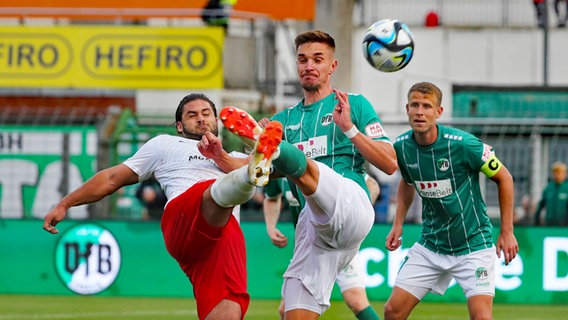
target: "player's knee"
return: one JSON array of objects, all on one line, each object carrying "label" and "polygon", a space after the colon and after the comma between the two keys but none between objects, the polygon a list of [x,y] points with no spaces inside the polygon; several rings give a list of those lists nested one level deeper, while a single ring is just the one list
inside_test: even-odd
[{"label": "player's knee", "polygon": [[282,300],[279,306],[278,311],[280,318],[280,319],[284,319],[284,313],[285,315],[284,309],[284,305],[283,300]]},{"label": "player's knee", "polygon": [[384,319],[387,320],[397,320],[406,319],[407,315],[402,312],[402,310],[393,306],[393,304],[388,301],[387,302],[384,306]]}]

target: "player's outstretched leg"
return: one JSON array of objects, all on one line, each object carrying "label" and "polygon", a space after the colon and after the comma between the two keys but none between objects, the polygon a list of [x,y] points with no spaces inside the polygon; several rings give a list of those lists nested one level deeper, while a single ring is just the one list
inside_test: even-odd
[{"label": "player's outstretched leg", "polygon": [[245,111],[231,106],[225,106],[220,113],[220,118],[225,127],[231,132],[237,135],[249,148],[253,148],[256,141],[262,132],[262,128],[258,124],[254,118]]},{"label": "player's outstretched leg", "polygon": [[282,133],[282,125],[278,122],[274,121],[269,123],[259,135],[254,147],[252,156],[248,166],[239,168],[216,180],[211,187],[211,196],[214,202],[219,206],[226,208],[230,208],[248,201],[253,195],[255,186],[263,186],[268,182],[272,160],[278,156],[278,147],[281,141]]},{"label": "player's outstretched leg", "polygon": [[[253,148],[256,140],[259,136],[262,130],[255,120],[245,111],[232,106],[227,106],[222,109],[220,113],[220,118],[224,125],[228,130],[236,135],[248,146]],[[279,148],[279,152],[272,156],[274,167],[283,174],[292,178],[299,178],[305,172],[307,165],[307,159],[302,151],[295,146],[285,141],[282,141]],[[249,172],[251,175],[259,173],[256,168]],[[260,181],[259,186],[264,185]],[[266,174],[266,169],[262,174]],[[280,133],[283,133],[281,128]]]},{"label": "player's outstretched leg", "polygon": [[278,157],[278,148],[282,140],[282,125],[276,121],[272,121],[267,124],[263,131],[259,136],[254,146],[252,157],[248,167],[249,176],[252,183],[257,186],[263,186],[267,184],[271,170],[271,164],[273,159]]}]

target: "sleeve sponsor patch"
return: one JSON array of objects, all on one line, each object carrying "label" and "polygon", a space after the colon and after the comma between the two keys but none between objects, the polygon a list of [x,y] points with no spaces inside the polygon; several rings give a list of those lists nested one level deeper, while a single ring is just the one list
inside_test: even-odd
[{"label": "sleeve sponsor patch", "polygon": [[386,133],[382,126],[379,122],[376,122],[365,127],[365,133],[368,137],[372,138],[376,138],[385,137]]},{"label": "sleeve sponsor patch", "polygon": [[483,144],[483,152],[481,158],[483,162],[487,162],[487,161],[490,157],[494,155],[493,147],[489,145],[485,144]]}]

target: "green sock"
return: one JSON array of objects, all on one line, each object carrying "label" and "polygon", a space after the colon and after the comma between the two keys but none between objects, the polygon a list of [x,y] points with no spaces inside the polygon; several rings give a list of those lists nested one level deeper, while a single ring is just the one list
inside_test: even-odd
[{"label": "green sock", "polygon": [[296,178],[300,177],[305,171],[307,167],[307,159],[303,152],[295,146],[286,141],[282,141],[279,147],[280,149],[280,154],[277,158],[272,161],[272,163],[275,169],[284,174],[291,177]]},{"label": "green sock", "polygon": [[380,320],[380,319],[378,315],[371,305],[369,305],[369,306],[361,311],[357,314],[356,315],[357,319],[362,320]]}]

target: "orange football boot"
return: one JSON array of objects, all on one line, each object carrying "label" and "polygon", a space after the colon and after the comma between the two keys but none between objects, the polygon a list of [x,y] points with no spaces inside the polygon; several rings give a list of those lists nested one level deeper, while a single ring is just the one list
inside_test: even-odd
[{"label": "orange football boot", "polygon": [[252,149],[254,147],[255,143],[262,131],[262,128],[258,124],[256,120],[245,111],[231,106],[225,106],[220,113],[220,118],[223,124],[228,130],[236,135],[244,142],[247,147]]},{"label": "orange football boot", "polygon": [[267,184],[269,180],[269,176],[271,172],[271,166],[272,160],[277,158],[279,154],[279,150],[278,148],[282,140],[282,124],[277,121],[272,121],[266,125],[266,126],[260,135],[254,146],[252,157],[249,163],[248,170],[251,183],[257,186],[261,187]]}]

